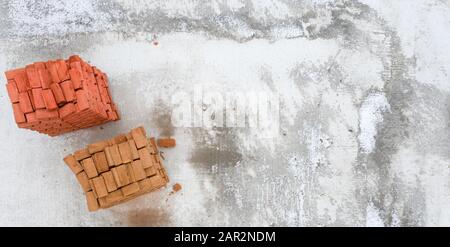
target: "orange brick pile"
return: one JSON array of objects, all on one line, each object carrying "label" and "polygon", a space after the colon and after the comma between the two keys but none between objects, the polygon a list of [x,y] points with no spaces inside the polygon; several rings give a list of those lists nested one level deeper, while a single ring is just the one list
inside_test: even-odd
[{"label": "orange brick pile", "polygon": [[110,140],[106,140],[88,145],[87,148],[79,150],[72,154],[65,157],[64,161],[76,176],[81,186],[85,193],[89,211],[95,211],[101,208],[107,208],[138,196],[165,186],[169,180],[165,170],[163,167],[154,138],[147,139],[144,127],[139,127],[134,129],[130,133],[120,135]]},{"label": "orange brick pile", "polygon": [[13,108],[15,121],[19,127],[33,130],[53,136],[59,135],[74,130],[90,127],[119,119],[118,111],[111,98],[108,88],[108,80],[106,75],[97,68],[86,63],[79,57],[75,55],[66,60],[60,60],[44,62],[38,62],[28,65],[24,68],[15,69],[5,72],[7,80],[7,89]]}]

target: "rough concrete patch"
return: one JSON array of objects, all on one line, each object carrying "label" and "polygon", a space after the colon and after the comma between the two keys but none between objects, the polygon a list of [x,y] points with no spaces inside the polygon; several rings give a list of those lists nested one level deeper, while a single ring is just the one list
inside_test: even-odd
[{"label": "rough concrete patch", "polygon": [[195,144],[192,154],[190,158],[190,162],[204,166],[208,168],[213,165],[220,164],[230,166],[234,166],[238,162],[242,160],[243,156],[238,144],[236,142],[237,138],[233,129],[218,129],[211,131],[200,129],[193,129],[191,132]]}]

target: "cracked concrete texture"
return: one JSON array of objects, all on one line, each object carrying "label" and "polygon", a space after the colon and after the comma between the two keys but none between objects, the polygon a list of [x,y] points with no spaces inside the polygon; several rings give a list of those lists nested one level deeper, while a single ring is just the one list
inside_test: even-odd
[{"label": "cracked concrete texture", "polygon": [[[0,3],[0,67],[2,71],[38,60],[46,60],[77,53],[106,72],[110,78],[113,96],[122,114],[121,121],[52,138],[15,127],[5,90],[0,90],[0,139],[9,141],[1,145],[2,166],[0,170],[1,184],[0,225],[159,226],[260,226],[450,226],[450,117],[449,48],[450,4],[445,1],[303,1],[213,1],[206,3],[191,1],[135,1],[127,0],[105,1],[30,1],[4,1]],[[179,193],[169,196],[170,187],[119,206],[93,214],[87,213],[83,196],[73,176],[60,160],[64,155],[89,142],[108,137],[141,124],[155,136],[171,134],[177,138],[178,147],[165,151],[167,169],[172,183],[180,183],[184,187]],[[184,128],[171,126],[170,118],[173,107],[170,96],[182,91],[192,95],[193,85],[201,85],[204,91],[214,90],[223,95],[229,92],[269,91],[280,95],[280,126],[276,136],[264,138],[264,131],[252,128]]]}]

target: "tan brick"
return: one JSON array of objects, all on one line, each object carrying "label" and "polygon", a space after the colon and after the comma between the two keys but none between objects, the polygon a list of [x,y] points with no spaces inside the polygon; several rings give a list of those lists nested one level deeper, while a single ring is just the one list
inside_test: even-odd
[{"label": "tan brick", "polygon": [[118,146],[122,162],[124,163],[128,163],[132,161],[132,156],[129,144],[128,145],[128,141],[118,144]]},{"label": "tan brick", "polygon": [[124,196],[121,190],[117,190],[108,194],[105,198],[107,204],[110,204],[115,203],[119,201],[124,198]]},{"label": "tan brick", "polygon": [[157,175],[155,176],[150,177],[150,180],[152,184],[155,188],[159,188],[165,185],[166,183],[165,178],[164,180],[161,176]]},{"label": "tan brick", "polygon": [[157,170],[155,166],[152,166],[148,168],[145,168],[145,171],[146,177],[150,177],[155,175],[157,174]]},{"label": "tan brick", "polygon": [[146,168],[153,166],[154,159],[151,156],[147,148],[142,148],[138,150],[139,156],[142,161],[142,165],[145,169]]},{"label": "tan brick", "polygon": [[76,160],[80,161],[87,158],[91,156],[87,148],[79,150],[78,150],[73,154]]},{"label": "tan brick", "polygon": [[111,150],[111,146],[110,148],[109,146],[105,148],[104,153],[105,151],[105,156],[106,156],[109,167],[114,167],[115,165],[114,161],[112,157]]},{"label": "tan brick", "polygon": [[108,192],[111,192],[117,190],[117,186],[112,172],[110,171],[106,172],[101,174],[105,182],[107,189]]},{"label": "tan brick", "polygon": [[86,199],[89,212],[90,211],[95,211],[99,209],[99,205],[97,200],[92,191],[90,191],[86,193]]},{"label": "tan brick", "polygon": [[139,159],[139,154],[135,143],[133,139],[129,139],[131,140],[128,140],[128,143],[130,147],[131,155],[132,159],[134,160]]},{"label": "tan brick", "polygon": [[109,149],[114,163],[115,165],[116,166],[117,166],[123,163],[120,155],[119,149],[117,144],[112,146],[111,145],[110,149]]},{"label": "tan brick", "polygon": [[100,173],[105,172],[109,170],[109,167],[108,162],[106,157],[105,152],[96,152],[98,153],[94,153],[92,157],[93,159],[98,172]]},{"label": "tan brick", "polygon": [[133,194],[139,191],[140,189],[139,184],[135,182],[123,187],[122,189],[121,187],[122,193],[125,195],[123,196],[128,196]]},{"label": "tan brick", "polygon": [[67,165],[72,171],[75,174],[77,174],[84,170],[83,169],[81,165],[75,158],[73,155],[69,155],[64,158],[64,161]]},{"label": "tan brick", "polygon": [[98,141],[100,142],[93,143],[88,145],[88,151],[92,154],[102,151],[108,146],[108,142],[106,141]]},{"label": "tan brick", "polygon": [[127,163],[126,165],[128,170],[128,174],[130,179],[131,184],[132,183],[137,181],[134,174],[131,164],[132,163]]},{"label": "tan brick", "polygon": [[159,150],[158,150],[156,141],[154,137],[152,137],[148,139],[148,143],[150,144],[149,147],[150,145],[149,151],[152,153],[150,154],[155,154],[159,152]]},{"label": "tan brick", "polygon": [[154,187],[152,183],[151,182],[150,178],[147,178],[138,182],[141,189],[145,191],[148,191],[154,189]]},{"label": "tan brick", "polygon": [[89,185],[96,199],[97,197],[98,199],[98,197],[95,186],[94,187],[93,180],[91,179],[88,180],[89,184]]},{"label": "tan brick", "polygon": [[83,168],[89,178],[92,178],[97,176],[98,174],[96,167],[92,158],[89,157],[81,161]]},{"label": "tan brick", "polygon": [[132,170],[135,178],[138,181],[146,178],[146,174],[144,169],[142,165],[142,161],[140,160],[136,160],[131,163]]},{"label": "tan brick", "polygon": [[77,179],[84,192],[91,190],[88,177],[84,171],[79,173],[76,176]]},{"label": "tan brick", "polygon": [[145,132],[143,134],[143,128],[141,127],[139,127],[131,130],[131,134],[135,142],[138,149],[145,147],[147,144],[147,142]]},{"label": "tan brick", "polygon": [[127,141],[127,138],[125,134],[120,134],[113,138],[114,139],[114,143],[117,144],[119,144]]},{"label": "tan brick", "polygon": [[104,180],[102,176],[100,176],[92,179],[95,190],[99,198],[107,196],[108,193],[106,185]]},{"label": "tan brick", "polygon": [[130,183],[130,177],[129,179],[128,169],[127,165],[124,164],[117,167],[112,168],[111,170],[112,172],[117,185],[120,187],[127,185]]}]

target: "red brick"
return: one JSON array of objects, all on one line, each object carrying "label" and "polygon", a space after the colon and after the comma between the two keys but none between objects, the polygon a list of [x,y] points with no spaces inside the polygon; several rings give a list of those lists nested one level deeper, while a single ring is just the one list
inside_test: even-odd
[{"label": "red brick", "polygon": [[29,84],[26,75],[25,69],[21,69],[23,68],[5,72],[6,75],[8,80],[14,80],[16,83],[19,93],[26,92],[28,89]]},{"label": "red brick", "polygon": [[46,67],[49,72],[53,83],[57,83],[61,81],[58,75],[58,70],[56,65],[54,61],[49,61],[46,63]]},{"label": "red brick", "polygon": [[69,79],[69,77],[67,65],[65,61],[63,60],[57,60],[56,64],[58,76],[60,80],[60,81],[64,81]]},{"label": "red brick", "polygon": [[40,121],[37,119],[36,112],[31,112],[33,113],[29,113],[25,114],[26,119],[27,123],[34,123]]},{"label": "red brick", "polygon": [[43,96],[42,95],[42,89],[40,88],[33,88],[32,91],[32,95],[34,104],[36,109],[41,109],[46,108],[46,107]]},{"label": "red brick", "polygon": [[42,120],[54,119],[59,117],[59,115],[58,110],[39,109],[38,109],[36,111],[36,115],[37,119]]},{"label": "red brick", "polygon": [[52,83],[50,86],[51,89],[55,98],[57,104],[61,104],[66,102],[63,92],[59,84],[60,83]]},{"label": "red brick", "polygon": [[36,62],[33,64],[37,72],[38,71],[44,69],[44,70],[46,69],[45,64],[45,62]]},{"label": "red brick", "polygon": [[51,78],[51,76],[48,70],[46,69],[45,64],[46,63],[36,63],[35,66],[37,68],[37,72],[39,76],[41,83],[42,88],[44,89],[48,89],[53,82]]},{"label": "red brick", "polygon": [[14,103],[13,106],[14,117],[17,124],[18,123],[25,123],[26,121],[26,120],[25,116],[18,103]]},{"label": "red brick", "polygon": [[19,104],[21,109],[23,113],[28,113],[33,112],[33,108],[28,94],[27,92],[22,92],[24,93],[19,93]]},{"label": "red brick", "polygon": [[76,108],[74,104],[75,103],[68,103],[59,109],[59,116],[63,119],[67,117],[76,112]]},{"label": "red brick", "polygon": [[[18,127],[32,129],[53,136],[77,129],[89,127],[118,119],[117,110],[112,102],[108,91],[106,89],[106,75],[96,67],[92,67],[77,56],[72,56],[67,61],[61,60],[34,63],[21,68],[11,70],[4,72],[9,82],[6,86],[11,103],[16,103],[20,110],[16,115]],[[67,101],[73,103],[67,105]]]},{"label": "red brick", "polygon": [[44,100],[45,106],[48,110],[52,110],[57,108],[57,104],[52,91],[51,89],[45,89],[42,91],[42,95]]},{"label": "red brick", "polygon": [[86,72],[90,73],[94,73],[93,72],[92,66],[89,65],[85,63],[83,63],[84,67],[86,71]]},{"label": "red brick", "polygon": [[80,57],[77,55],[71,55],[68,60],[69,63],[78,62],[82,61]]},{"label": "red brick", "polygon": [[85,110],[90,108],[88,99],[84,90],[77,90],[76,93],[77,102],[78,110],[81,111]]},{"label": "red brick", "polygon": [[62,81],[61,86],[65,99],[69,102],[71,102],[75,100],[75,91],[71,80],[67,80],[63,82]]},{"label": "red brick", "polygon": [[100,88],[105,88],[106,86],[104,82],[104,80],[101,73],[95,76],[95,77],[97,84]]},{"label": "red brick", "polygon": [[6,86],[10,100],[12,103],[16,103],[19,102],[19,92],[16,84],[14,80],[8,80],[8,84],[7,82]]},{"label": "red brick", "polygon": [[107,89],[103,87],[99,87],[100,91],[101,98],[102,102],[105,102],[103,103],[107,104],[111,103],[111,100]]},{"label": "red brick", "polygon": [[95,79],[94,77],[92,82],[91,80],[91,89],[94,95],[94,96],[97,100],[101,100],[101,97],[98,85],[96,85]]},{"label": "red brick", "polygon": [[35,66],[33,65],[27,65],[26,68],[26,74],[28,78],[30,85],[33,88],[39,88],[41,87],[41,83],[39,75],[36,70]]},{"label": "red brick", "polygon": [[82,86],[82,71],[81,66],[79,62],[74,62],[70,64],[71,68],[69,71],[70,78],[72,81],[75,89],[80,89]]},{"label": "red brick", "polygon": [[36,109],[33,96],[32,93],[32,91],[30,90],[28,90],[27,93],[31,103],[33,110],[34,111]]},{"label": "red brick", "polygon": [[9,70],[4,72],[5,76],[7,79],[8,80],[14,80],[16,76],[16,73],[18,69],[14,70]]}]

